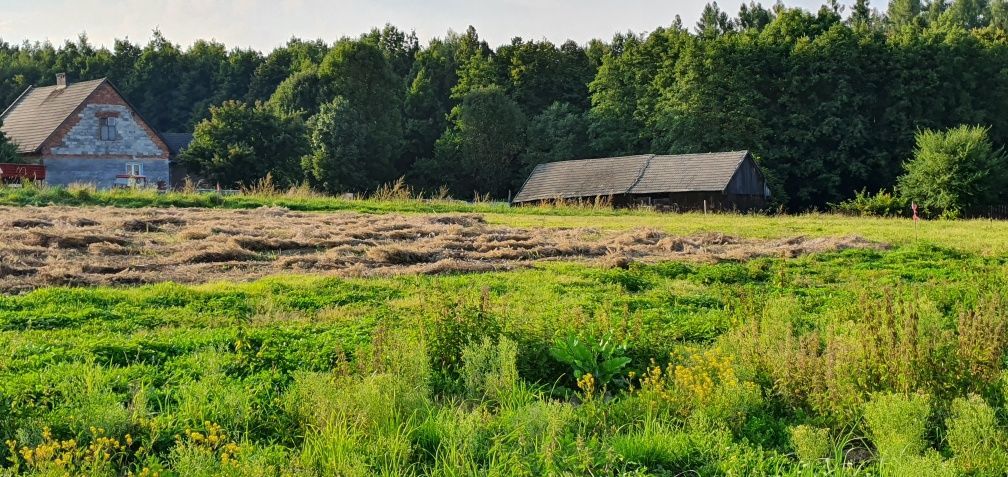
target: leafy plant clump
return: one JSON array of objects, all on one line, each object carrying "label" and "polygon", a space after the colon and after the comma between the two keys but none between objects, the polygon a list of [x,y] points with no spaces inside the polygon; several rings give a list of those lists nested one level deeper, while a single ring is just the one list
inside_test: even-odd
[{"label": "leafy plant clump", "polygon": [[911,213],[910,204],[905,197],[893,192],[881,190],[874,194],[870,194],[866,189],[857,192],[853,198],[831,205],[834,211],[841,214],[855,216],[894,217],[905,217]]},{"label": "leafy plant clump", "polygon": [[627,348],[625,344],[618,344],[612,337],[607,335],[597,338],[591,335],[581,339],[572,333],[555,340],[550,350],[551,355],[559,361],[571,367],[573,376],[583,388],[586,377],[596,386],[604,388],[620,375],[622,371],[631,361],[630,357],[625,356]]}]

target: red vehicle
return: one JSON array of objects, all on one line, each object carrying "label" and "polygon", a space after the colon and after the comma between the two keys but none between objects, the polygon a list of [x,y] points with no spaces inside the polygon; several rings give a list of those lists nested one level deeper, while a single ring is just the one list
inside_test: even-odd
[{"label": "red vehicle", "polygon": [[20,183],[26,180],[30,181],[39,182],[44,181],[46,177],[46,170],[44,165],[24,164],[0,163],[0,180],[4,183]]}]

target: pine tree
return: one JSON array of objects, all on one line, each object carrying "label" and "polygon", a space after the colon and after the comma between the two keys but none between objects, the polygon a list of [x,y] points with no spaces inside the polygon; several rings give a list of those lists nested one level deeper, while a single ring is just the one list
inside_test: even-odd
[{"label": "pine tree", "polygon": [[850,24],[856,26],[870,26],[872,22],[872,10],[869,4],[869,0],[856,0],[855,4],[854,4],[850,18]]},{"label": "pine tree", "polygon": [[921,0],[890,0],[889,6],[887,11],[887,15],[889,23],[898,28],[908,25],[915,25],[919,24],[921,10]]},{"label": "pine tree", "polygon": [[716,1],[706,5],[696,26],[696,30],[699,35],[705,37],[714,37],[734,30],[734,24],[725,11],[721,10]]}]

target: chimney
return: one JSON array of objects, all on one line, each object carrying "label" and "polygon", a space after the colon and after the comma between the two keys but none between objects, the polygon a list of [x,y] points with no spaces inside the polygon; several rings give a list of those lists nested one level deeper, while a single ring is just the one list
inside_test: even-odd
[{"label": "chimney", "polygon": [[61,89],[66,88],[67,84],[66,73],[61,72],[56,74],[56,86]]}]

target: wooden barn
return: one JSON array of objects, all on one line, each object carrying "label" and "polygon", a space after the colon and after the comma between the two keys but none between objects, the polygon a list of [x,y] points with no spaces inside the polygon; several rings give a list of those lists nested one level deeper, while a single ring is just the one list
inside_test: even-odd
[{"label": "wooden barn", "polygon": [[764,175],[748,151],[677,155],[645,155],[565,161],[537,165],[511,204],[527,204],[559,200],[586,201],[608,197],[616,207],[647,205],[662,210],[682,211],[693,210],[729,211],[748,211],[766,206],[770,193]]}]

